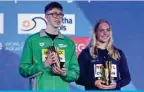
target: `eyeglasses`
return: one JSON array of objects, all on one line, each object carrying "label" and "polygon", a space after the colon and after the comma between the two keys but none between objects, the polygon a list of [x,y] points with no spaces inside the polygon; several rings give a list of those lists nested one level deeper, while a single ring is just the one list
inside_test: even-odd
[{"label": "eyeglasses", "polygon": [[65,15],[62,13],[58,13],[60,14],[54,13],[50,13],[45,15],[52,15],[53,18],[61,18]]}]

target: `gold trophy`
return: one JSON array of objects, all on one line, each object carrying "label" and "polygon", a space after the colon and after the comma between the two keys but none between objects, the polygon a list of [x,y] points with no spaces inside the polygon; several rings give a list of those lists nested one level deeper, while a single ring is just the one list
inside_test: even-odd
[{"label": "gold trophy", "polygon": [[105,82],[104,85],[108,85],[107,86],[111,84],[111,73],[112,65],[111,61],[105,61],[104,65],[103,63],[102,74],[102,80]]},{"label": "gold trophy", "polygon": [[57,52],[56,51],[54,46],[50,46],[49,48],[48,46],[48,53],[52,52],[50,53],[54,52],[57,57],[58,55],[58,61],[53,65],[56,67],[61,68],[60,65],[60,59]]}]

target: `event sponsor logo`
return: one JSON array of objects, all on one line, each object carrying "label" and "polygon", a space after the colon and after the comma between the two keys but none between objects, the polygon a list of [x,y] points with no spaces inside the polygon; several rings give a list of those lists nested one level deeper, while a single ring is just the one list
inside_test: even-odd
[{"label": "event sponsor logo", "polygon": [[3,46],[5,50],[14,51],[22,51],[24,44],[24,42],[5,42],[3,45]]},{"label": "event sponsor logo", "polygon": [[75,42],[76,46],[76,51],[77,55],[79,55],[81,51],[85,48],[87,44],[89,39],[86,37],[72,37],[71,39]]},{"label": "event sponsor logo", "polygon": [[[42,14],[18,14],[18,34],[33,34],[40,31],[41,29],[45,29],[47,24],[47,22],[45,18],[43,17],[46,15]],[[62,20],[62,24],[59,28],[59,30],[60,30],[62,34],[71,35],[75,35],[75,14],[65,14]]]},{"label": "event sponsor logo", "polygon": [[4,14],[0,13],[0,34],[3,34],[4,32]]}]

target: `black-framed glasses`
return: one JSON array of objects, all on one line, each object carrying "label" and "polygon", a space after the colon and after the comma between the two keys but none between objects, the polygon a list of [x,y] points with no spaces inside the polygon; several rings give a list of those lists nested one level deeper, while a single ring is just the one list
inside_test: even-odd
[{"label": "black-framed glasses", "polygon": [[50,13],[46,15],[52,15],[53,18],[61,18],[65,15],[62,13],[58,13],[60,14],[56,13]]}]

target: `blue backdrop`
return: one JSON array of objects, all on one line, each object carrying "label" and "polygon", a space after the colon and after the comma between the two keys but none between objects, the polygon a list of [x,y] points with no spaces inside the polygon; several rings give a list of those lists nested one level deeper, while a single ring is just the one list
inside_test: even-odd
[{"label": "blue backdrop", "polygon": [[[101,1],[93,2],[88,3],[87,1],[83,2],[75,2],[69,3],[62,1],[64,2],[59,2],[63,5],[65,14],[71,14],[66,16],[66,23],[64,23],[66,26],[66,31],[62,30],[66,35],[70,35],[74,37],[89,37],[92,28],[96,21],[100,19],[106,19],[111,23],[112,27],[114,42],[116,46],[124,51],[127,58],[130,71],[132,79],[131,83],[127,86],[122,89],[125,90],[144,90],[144,84],[143,80],[144,76],[143,68],[144,62],[144,46],[143,42],[144,36],[144,17],[143,19],[144,13],[144,2],[138,2],[134,1],[126,2],[119,1],[121,2],[99,2]],[[36,32],[36,30],[30,30],[22,33],[22,29],[28,29],[34,25],[34,21],[30,20],[32,22],[26,21],[27,18],[31,19],[37,16],[36,25],[35,29],[39,29],[46,24],[39,23],[39,18],[44,17],[44,8],[48,1],[30,1],[32,2],[24,1],[19,1],[17,4],[11,1],[7,2],[2,0],[0,3],[0,90],[28,90],[28,79],[25,79],[19,75],[18,68],[20,61],[21,54],[25,39],[31,34]],[[70,86],[71,90],[83,90],[83,87],[75,84],[76,83],[71,83]],[[72,26],[72,34],[68,29]],[[41,15],[35,15],[39,13]],[[24,15],[29,14],[31,15]]]}]

